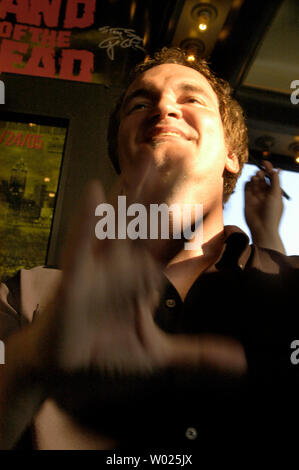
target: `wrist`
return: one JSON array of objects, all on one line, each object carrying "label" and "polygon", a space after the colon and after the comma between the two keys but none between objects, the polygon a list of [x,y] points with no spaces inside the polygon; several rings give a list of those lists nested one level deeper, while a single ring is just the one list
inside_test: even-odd
[{"label": "wrist", "polygon": [[267,232],[266,231],[257,233],[252,233],[252,239],[253,243],[261,248],[273,249],[282,253],[285,253],[284,245],[283,244],[279,234],[278,231],[274,234],[272,229],[271,231]]}]

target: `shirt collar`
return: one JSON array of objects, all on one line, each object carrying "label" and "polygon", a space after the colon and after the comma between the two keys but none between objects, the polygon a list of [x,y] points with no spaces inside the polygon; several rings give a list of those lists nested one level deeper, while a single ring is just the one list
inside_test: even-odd
[{"label": "shirt collar", "polygon": [[213,267],[219,270],[234,268],[244,269],[251,253],[251,249],[249,243],[249,238],[245,232],[236,226],[229,225],[224,227],[224,244],[221,252]]}]

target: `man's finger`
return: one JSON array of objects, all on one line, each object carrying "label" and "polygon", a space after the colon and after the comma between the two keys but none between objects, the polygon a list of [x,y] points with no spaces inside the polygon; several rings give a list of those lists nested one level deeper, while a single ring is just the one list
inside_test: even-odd
[{"label": "man's finger", "polygon": [[258,197],[260,194],[260,190],[258,182],[258,177],[254,176],[252,176],[250,180],[250,181],[247,182],[245,186],[245,195]]},{"label": "man's finger", "polygon": [[275,170],[272,165],[270,161],[263,160],[262,162],[264,167],[269,176],[270,182],[271,192],[274,194],[280,194],[281,192],[280,182],[279,175],[280,171]]},{"label": "man's finger", "polygon": [[239,375],[244,374],[247,369],[247,363],[245,353],[241,344],[236,340],[230,338],[205,335],[197,336],[177,335],[171,337],[172,343],[172,349],[170,361],[172,366],[192,366],[200,369],[205,368],[213,369],[223,373],[228,372]]},{"label": "man's finger", "polygon": [[96,219],[95,216],[95,208],[101,203],[105,202],[105,196],[104,191],[101,185],[98,181],[94,180],[89,183],[84,191],[80,208],[76,213],[70,226],[65,249],[62,255],[62,267],[65,274],[69,274],[73,273],[78,262],[81,264],[82,259],[92,252],[98,245],[103,243],[96,239],[95,232]]}]

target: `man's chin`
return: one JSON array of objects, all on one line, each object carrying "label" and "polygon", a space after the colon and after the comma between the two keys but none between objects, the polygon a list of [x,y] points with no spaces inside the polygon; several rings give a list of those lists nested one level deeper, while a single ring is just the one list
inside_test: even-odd
[{"label": "man's chin", "polygon": [[172,167],[177,167],[178,163],[182,168],[185,162],[189,162],[192,157],[190,150],[183,145],[184,141],[177,139],[167,140],[159,139],[155,139],[150,141],[146,142],[140,146],[138,152],[140,156],[140,160],[144,160],[153,162],[158,168],[163,167],[166,165],[168,169]]}]

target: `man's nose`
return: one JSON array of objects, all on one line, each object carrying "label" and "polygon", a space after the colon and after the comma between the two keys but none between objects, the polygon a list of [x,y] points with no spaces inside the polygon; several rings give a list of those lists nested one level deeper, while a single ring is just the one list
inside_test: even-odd
[{"label": "man's nose", "polygon": [[154,111],[155,117],[160,117],[158,118],[163,119],[167,117],[171,117],[176,118],[178,119],[182,117],[182,112],[179,104],[175,101],[165,96],[159,99],[156,104]]}]

